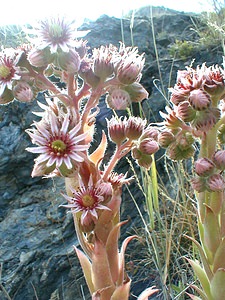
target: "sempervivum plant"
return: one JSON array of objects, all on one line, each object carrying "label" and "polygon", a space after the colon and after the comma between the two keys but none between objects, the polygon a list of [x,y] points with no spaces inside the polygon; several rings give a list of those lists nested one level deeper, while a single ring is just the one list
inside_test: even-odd
[{"label": "sempervivum plant", "polygon": [[[34,146],[26,149],[36,155],[32,176],[59,176],[65,179],[65,192],[61,194],[68,203],[62,205],[70,210],[74,220],[76,233],[83,251],[75,249],[85,276],[89,289],[93,299],[110,300],[125,300],[129,298],[131,280],[125,270],[124,254],[128,243],[137,236],[126,237],[119,251],[118,242],[120,229],[124,223],[120,219],[120,210],[122,198],[122,188],[124,184],[129,184],[132,178],[128,178],[126,174],[116,173],[114,169],[119,160],[131,151],[138,151],[137,164],[150,168],[153,154],[158,150],[158,142],[156,133],[151,135],[150,130],[145,121],[139,118],[131,117],[114,117],[107,122],[108,130],[102,133],[102,140],[94,152],[89,151],[95,131],[95,118],[99,111],[98,104],[101,96],[107,94],[107,105],[115,110],[125,110],[134,102],[140,102],[149,95],[140,83],[141,74],[144,64],[144,55],[139,55],[137,48],[126,47],[122,42],[119,47],[111,45],[94,49],[92,55],[87,49],[87,41],[77,39],[83,34],[74,29],[74,24],[68,23],[64,19],[54,18],[41,21],[32,29],[26,30],[31,44],[21,46],[8,54],[5,50],[0,54],[0,104],[5,104],[15,99],[19,101],[28,102],[34,100],[38,92],[48,91],[47,105],[39,103],[43,111],[36,113],[41,119],[33,123],[31,128],[26,130]],[[102,165],[107,147],[107,132],[111,141],[115,143],[115,151],[107,165]],[[62,90],[48,78],[52,75],[57,76],[65,86]],[[140,295],[138,299],[143,300],[157,291],[153,288],[149,288]]]}]

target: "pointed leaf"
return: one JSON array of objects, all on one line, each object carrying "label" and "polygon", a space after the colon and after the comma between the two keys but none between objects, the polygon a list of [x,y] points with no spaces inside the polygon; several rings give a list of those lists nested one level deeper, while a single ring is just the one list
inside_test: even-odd
[{"label": "pointed leaf", "polygon": [[139,239],[138,238],[138,236],[134,235],[129,237],[128,237],[124,240],[122,244],[120,253],[119,254],[119,277],[117,283],[118,285],[122,285],[123,284],[124,276],[125,259],[125,251],[127,246],[129,242],[135,238]]},{"label": "pointed leaf", "polygon": [[110,298],[113,293],[115,289],[115,286],[112,280],[108,259],[105,246],[101,240],[100,241],[96,235],[95,237],[94,248],[92,256],[92,280],[94,287],[95,291],[99,290],[103,290],[102,293],[102,299],[110,299]]},{"label": "pointed leaf", "polygon": [[108,143],[107,144],[107,139],[106,135],[104,131],[102,131],[102,138],[100,143],[96,150],[89,156],[90,159],[93,163],[98,165],[100,163],[104,156]]},{"label": "pointed leaf", "polygon": [[111,274],[113,279],[113,282],[117,282],[119,274],[119,260],[118,241],[120,232],[120,228],[122,225],[127,223],[129,221],[119,222],[116,226],[114,226],[112,230],[111,230],[106,243],[106,249],[109,263],[110,267]]},{"label": "pointed leaf", "polygon": [[88,286],[89,290],[91,294],[94,292],[94,288],[93,283],[91,277],[91,263],[86,255],[76,247],[74,245],[74,248],[76,252],[78,258],[80,262],[84,275],[86,282]]},{"label": "pointed leaf", "polygon": [[219,246],[221,240],[220,238],[220,234],[218,218],[213,212],[210,207],[206,206],[206,212],[204,224],[203,223],[204,229],[204,243],[210,251],[214,254]]},{"label": "pointed leaf", "polygon": [[194,239],[193,238],[186,235],[183,235],[192,241],[197,247],[198,248],[201,259],[201,261],[203,265],[205,271],[210,282],[211,278],[212,280],[213,275],[204,252],[200,244]]},{"label": "pointed leaf", "polygon": [[213,299],[214,300],[219,300],[224,299],[225,293],[225,269],[219,269],[215,274],[211,282],[211,291]]},{"label": "pointed leaf", "polygon": [[215,254],[214,262],[213,265],[213,269],[214,273],[220,268],[225,268],[225,239],[223,239]]},{"label": "pointed leaf", "polygon": [[187,259],[188,261],[191,265],[197,277],[198,278],[205,293],[210,299],[211,295],[210,290],[210,285],[209,280],[206,274],[206,273],[200,265],[199,262],[188,259]]}]

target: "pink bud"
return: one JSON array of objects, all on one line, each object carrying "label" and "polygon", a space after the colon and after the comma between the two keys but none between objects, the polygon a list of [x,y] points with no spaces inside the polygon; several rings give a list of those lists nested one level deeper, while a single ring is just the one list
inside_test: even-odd
[{"label": "pink bud", "polygon": [[16,99],[22,102],[29,102],[34,99],[34,94],[32,89],[30,85],[27,82],[23,81],[19,81],[13,89],[13,93]]},{"label": "pink bud", "polygon": [[210,176],[207,181],[208,187],[210,191],[223,191],[225,188],[225,182],[223,176],[219,174],[214,174]]},{"label": "pink bud", "polygon": [[215,164],[218,169],[223,170],[225,169],[225,150],[220,150],[216,152],[213,157],[213,160]]},{"label": "pink bud", "polygon": [[209,107],[211,103],[211,99],[208,93],[207,93],[201,89],[199,89],[191,91],[189,98],[189,101],[192,107],[195,109],[200,111],[205,109]]},{"label": "pink bud", "polygon": [[200,193],[201,192],[205,191],[206,189],[206,183],[205,178],[199,177],[194,177],[196,178],[192,178],[191,181],[191,185],[193,189]]},{"label": "pink bud", "polygon": [[160,133],[159,132],[158,141],[160,146],[164,148],[167,148],[171,143],[175,141],[175,138],[173,133],[169,131],[165,131]]},{"label": "pink bud", "polygon": [[136,49],[134,49],[133,52],[128,52],[128,56],[123,56],[121,61],[117,70],[117,75],[120,82],[126,85],[132,84],[133,83],[138,80],[144,65],[144,60],[143,55],[138,56]]},{"label": "pink bud", "polygon": [[106,99],[106,101],[108,105],[111,109],[118,110],[124,110],[129,106],[131,102],[129,94],[124,90],[123,89],[115,88],[109,93]]},{"label": "pink bud", "polygon": [[208,176],[212,174],[215,168],[215,166],[213,162],[210,159],[206,158],[199,158],[195,163],[195,171],[198,176],[202,176],[204,177]]},{"label": "pink bud", "polygon": [[70,49],[69,52],[63,52],[57,53],[57,62],[60,68],[61,68],[67,72],[70,73],[77,73],[79,70],[81,61],[80,58],[79,54],[74,50]]},{"label": "pink bud", "polygon": [[137,117],[129,117],[128,122],[127,120],[125,132],[127,138],[132,140],[136,140],[142,135],[144,128],[146,124],[146,120],[141,119],[143,118]]},{"label": "pink bud", "polygon": [[49,48],[46,48],[42,50],[37,49],[33,49],[28,55],[28,59],[31,64],[32,65],[36,67],[47,67],[48,65],[48,64],[52,63],[53,59],[53,56],[50,51]]},{"label": "pink bud", "polygon": [[196,114],[196,112],[192,107],[188,101],[184,101],[184,102],[179,103],[178,108],[178,116],[185,122],[189,122],[193,120]]},{"label": "pink bud", "polygon": [[122,120],[120,117],[119,119],[117,118],[113,117],[109,120],[107,120],[108,130],[109,136],[111,140],[115,143],[119,145],[124,142],[126,138],[125,131],[125,127],[126,119]]},{"label": "pink bud", "polygon": [[159,146],[157,142],[155,140],[148,138],[145,139],[140,142],[139,149],[143,154],[151,155],[155,153],[159,150]]}]

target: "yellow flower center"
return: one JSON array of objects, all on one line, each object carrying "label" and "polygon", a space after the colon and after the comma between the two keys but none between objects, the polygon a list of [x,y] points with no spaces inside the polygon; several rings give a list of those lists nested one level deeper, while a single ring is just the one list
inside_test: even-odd
[{"label": "yellow flower center", "polygon": [[52,24],[49,29],[49,33],[51,37],[57,39],[62,37],[63,31],[62,27],[58,24]]},{"label": "yellow flower center", "polygon": [[10,75],[11,71],[10,68],[4,65],[1,65],[0,68],[0,75],[2,78],[6,78]]},{"label": "yellow flower center", "polygon": [[83,195],[82,198],[82,202],[83,206],[88,207],[92,207],[94,205],[95,201],[91,195]]},{"label": "yellow flower center", "polygon": [[51,147],[54,151],[58,153],[58,152],[61,153],[65,151],[67,147],[67,145],[61,140],[56,140],[52,142]]}]

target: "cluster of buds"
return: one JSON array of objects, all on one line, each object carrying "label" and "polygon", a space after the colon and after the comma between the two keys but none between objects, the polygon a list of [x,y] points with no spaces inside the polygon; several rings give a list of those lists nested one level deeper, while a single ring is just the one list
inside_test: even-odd
[{"label": "cluster of buds", "polygon": [[153,127],[149,126],[146,127],[146,120],[144,120],[139,117],[131,117],[122,119],[113,117],[108,122],[109,137],[117,146],[117,151],[121,153],[127,152],[132,149],[132,156],[136,161],[138,165],[148,169],[151,167],[152,161],[152,156],[159,150],[158,137],[158,130]]},{"label": "cluster of buds", "polygon": [[225,182],[223,177],[216,165],[218,163],[220,150],[218,153],[215,153],[213,161],[207,158],[199,158],[195,163],[195,172],[197,175],[197,177],[192,178],[191,182],[192,184],[193,189],[199,192],[207,191],[211,192],[220,191],[222,192],[225,188]]},{"label": "cluster of buds", "polygon": [[[191,185],[195,192],[198,204],[198,225],[201,244],[194,239],[190,238],[196,245],[199,251],[202,264],[194,260],[188,259],[193,269],[201,284],[201,288],[193,286],[200,295],[202,299],[209,299],[218,300],[223,299],[225,276],[224,244],[225,232],[224,228],[225,220],[225,200],[224,196],[225,186],[224,174],[225,164],[224,136],[225,130],[224,102],[225,92],[225,71],[222,67],[216,66],[206,67],[205,64],[195,69],[189,68],[184,71],[178,71],[177,81],[174,87],[169,90],[171,91],[170,106],[161,115],[164,119],[162,128],[158,140],[160,145],[166,149],[166,153],[168,157],[174,160],[181,160],[189,158],[197,158],[194,164],[194,176],[191,180]],[[192,299],[200,299],[196,296],[189,294]]]},{"label": "cluster of buds", "polygon": [[223,107],[223,99],[225,95],[225,86],[224,81],[225,73],[224,69],[218,66],[212,66],[207,68],[205,64],[200,67],[195,68],[197,69],[189,68],[184,71],[178,71],[177,81],[174,87],[170,88],[171,96],[170,101],[171,107],[167,107],[165,112],[161,112],[161,115],[164,120],[163,124],[164,128],[159,135],[159,142],[161,146],[167,148],[167,154],[171,159],[176,160],[185,159],[193,156],[195,152],[194,143],[205,136],[211,130],[217,126],[223,124],[223,118],[224,114]]},{"label": "cluster of buds", "polygon": [[[90,154],[90,145],[94,139],[96,115],[99,111],[98,105],[100,97],[106,94],[106,104],[114,110],[126,110],[132,102],[139,102],[148,97],[148,93],[140,83],[141,75],[144,64],[144,55],[139,55],[137,48],[126,47],[121,43],[119,48],[112,45],[102,46],[98,49],[94,49],[92,54],[88,51],[87,42],[77,38],[83,36],[88,32],[80,32],[74,29],[74,24],[57,18],[41,21],[32,29],[27,30],[27,35],[33,34],[29,44],[0,53],[0,104],[6,104],[14,100],[28,102],[35,99],[38,92],[47,90],[49,96],[46,100],[47,104],[39,103],[43,111],[34,113],[42,119],[33,123],[33,128],[26,130],[35,147],[28,147],[27,151],[38,154],[31,176],[59,176],[64,178],[66,192],[62,194],[68,203],[63,206],[69,209],[72,214],[78,239],[83,251],[75,249],[93,299],[114,300],[128,299],[129,295],[131,280],[125,270],[124,255],[127,244],[137,236],[128,237],[122,244],[121,251],[117,250],[120,229],[124,222],[120,222],[120,207],[122,199],[122,185],[130,183],[131,179],[125,174],[117,174],[114,169],[118,161],[131,151],[138,164],[146,168],[150,168],[152,156],[158,149],[158,134],[156,130],[147,126],[145,121],[138,117],[120,118],[114,117],[107,122],[109,138],[116,144],[116,150],[108,164],[103,165],[108,143],[106,133],[102,132],[102,140],[95,150]],[[143,300],[158,290],[151,288],[144,291],[138,299]],[[63,84],[61,88],[51,80],[52,76],[57,77]]]}]

